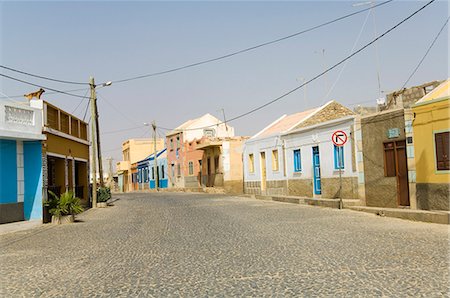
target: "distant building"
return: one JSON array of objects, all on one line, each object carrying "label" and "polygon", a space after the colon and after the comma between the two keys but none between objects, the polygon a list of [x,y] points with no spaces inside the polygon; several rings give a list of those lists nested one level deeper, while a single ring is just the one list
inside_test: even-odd
[{"label": "distant building", "polygon": [[[247,137],[229,137],[225,138],[210,138],[204,141],[195,148],[204,152],[203,153],[201,161],[201,170],[200,174],[201,184],[202,187],[213,187],[222,189],[227,193],[233,193],[238,194],[243,193],[243,165],[242,160],[243,144]],[[193,166],[193,161],[188,163],[188,175],[194,175]]]},{"label": "distant building", "polygon": [[[145,158],[154,152],[154,143],[153,139],[130,139],[122,143],[122,161],[119,161],[116,166],[116,169],[118,177],[118,186],[120,192],[126,192],[134,190],[137,185],[137,181],[133,181],[138,178],[136,178],[137,168],[132,171],[132,165]],[[157,139],[156,150],[162,150],[164,147],[164,139]],[[135,174],[134,176],[131,174]]]},{"label": "distant building", "polygon": [[[138,181],[139,185],[138,189],[141,190],[151,189],[155,189],[154,155],[154,153],[142,160],[137,163],[138,171]],[[158,187],[161,188],[168,188],[168,172],[166,148],[157,152],[157,161],[158,182],[159,180]]]},{"label": "distant building", "polygon": [[203,157],[203,151],[197,149],[196,147],[209,138],[221,138],[234,136],[234,128],[224,124],[217,118],[209,114],[206,114],[201,117],[187,121],[168,133],[166,134],[167,154],[167,159],[169,168],[169,187],[184,188],[196,188],[201,187],[201,180],[200,176],[201,166],[201,161]]},{"label": "distant building", "polygon": [[0,102],[0,223],[4,223],[27,220],[41,220],[43,216],[42,210],[43,196],[43,142],[46,137],[42,132],[43,120],[41,111],[24,103],[18,103],[6,101]]},{"label": "distant building", "polygon": [[450,160],[449,156],[450,146],[449,140],[450,136],[450,81],[449,78],[413,105],[412,109],[414,117],[412,126],[413,126],[414,151],[416,174],[416,189],[417,205],[418,209],[433,210],[441,210],[450,211],[449,195],[450,193]]}]

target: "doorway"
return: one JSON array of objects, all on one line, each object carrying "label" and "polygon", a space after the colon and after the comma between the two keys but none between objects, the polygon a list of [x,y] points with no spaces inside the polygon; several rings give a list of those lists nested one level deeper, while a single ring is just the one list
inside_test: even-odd
[{"label": "doorway", "polygon": [[314,195],[321,195],[321,184],[320,165],[320,161],[319,148],[320,147],[316,146],[312,148],[313,152],[313,177],[314,191]]},{"label": "doorway", "polygon": [[265,152],[260,152],[261,171],[261,192],[267,191],[266,190],[266,181],[267,177],[266,172],[266,161]]},{"label": "doorway", "polygon": [[384,143],[384,147],[385,177],[396,177],[397,189],[397,202],[398,206],[410,206],[409,194],[408,173],[407,163],[406,144],[406,140],[396,141],[388,142]]}]

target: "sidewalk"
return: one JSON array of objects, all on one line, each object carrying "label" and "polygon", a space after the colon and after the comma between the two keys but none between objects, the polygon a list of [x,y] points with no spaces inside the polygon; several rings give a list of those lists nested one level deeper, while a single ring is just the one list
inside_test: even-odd
[{"label": "sidewalk", "polygon": [[[355,211],[371,213],[375,215],[390,217],[408,220],[450,225],[450,212],[444,211],[414,210],[410,209],[396,208],[370,207],[360,206],[360,200],[344,199],[343,204],[344,209],[347,209]],[[261,200],[268,200],[287,203],[333,208],[339,208],[339,199],[310,198],[291,196],[286,196],[276,195],[272,196],[266,195],[251,195],[249,196]]]},{"label": "sidewalk", "polygon": [[2,224],[0,226],[0,235],[3,235],[9,233],[28,230],[39,227],[43,226],[42,220],[33,220],[29,221],[23,221],[10,223]]}]

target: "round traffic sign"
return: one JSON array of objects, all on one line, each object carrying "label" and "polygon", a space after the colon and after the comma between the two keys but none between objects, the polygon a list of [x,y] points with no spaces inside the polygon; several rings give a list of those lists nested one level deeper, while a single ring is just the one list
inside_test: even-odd
[{"label": "round traffic sign", "polygon": [[339,131],[335,131],[332,135],[332,142],[337,146],[343,146],[346,142],[348,138],[346,133],[344,131],[338,130]]}]

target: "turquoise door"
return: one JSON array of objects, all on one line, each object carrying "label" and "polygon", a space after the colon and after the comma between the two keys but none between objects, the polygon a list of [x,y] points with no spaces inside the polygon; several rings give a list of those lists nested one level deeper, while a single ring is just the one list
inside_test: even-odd
[{"label": "turquoise door", "polygon": [[321,195],[321,187],[320,168],[320,164],[319,147],[317,146],[312,148],[313,150],[313,174],[314,194],[317,195]]}]

